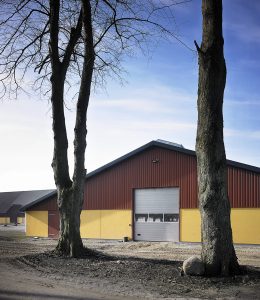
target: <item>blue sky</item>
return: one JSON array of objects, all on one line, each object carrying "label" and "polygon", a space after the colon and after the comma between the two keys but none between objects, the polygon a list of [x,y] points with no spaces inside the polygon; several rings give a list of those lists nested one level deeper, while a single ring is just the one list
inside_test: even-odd
[{"label": "blue sky", "polygon": [[[88,143],[86,155],[86,168],[90,171],[155,139],[162,139],[183,144],[188,149],[195,149],[197,113],[196,109],[197,93],[197,56],[174,40],[170,42],[162,41],[150,50],[149,55],[126,59],[123,65],[128,73],[124,77],[126,82],[123,86],[114,80],[109,80],[105,90],[100,90],[92,95],[88,115]],[[260,103],[260,2],[253,0],[223,0],[224,18],[223,26],[225,42],[225,55],[228,73],[224,104],[224,132],[227,158],[260,167],[260,117],[259,113]],[[37,100],[35,96],[21,95],[17,101],[1,101],[0,106],[0,136],[1,140],[0,157],[0,191],[6,191],[53,188],[54,184],[51,166],[53,142],[52,138],[50,105],[47,101]],[[176,8],[177,34],[185,43],[193,48],[193,40],[201,41],[201,1],[195,0]],[[72,104],[71,110],[66,112],[70,143],[73,135],[74,112]],[[72,144],[69,150],[69,158],[72,165]]]}]

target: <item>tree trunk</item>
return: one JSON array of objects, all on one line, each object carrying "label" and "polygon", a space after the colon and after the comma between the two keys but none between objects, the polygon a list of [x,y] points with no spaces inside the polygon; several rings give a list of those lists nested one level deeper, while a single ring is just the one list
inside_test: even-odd
[{"label": "tree trunk", "polygon": [[[82,0],[81,7],[76,28],[72,30],[69,42],[62,62],[60,61],[58,48],[59,18],[60,1],[56,0],[50,0],[50,56],[52,68],[51,85],[52,83],[52,94],[51,98],[53,118],[54,146],[54,152],[52,165],[58,194],[57,202],[60,216],[60,234],[58,244],[56,249],[59,254],[75,257],[80,257],[84,250],[80,234],[80,216],[84,199],[85,169],[85,160],[86,138],[86,117],[90,94],[94,61],[94,52],[90,1]],[[68,145],[64,111],[64,84],[71,57],[78,39],[83,34],[84,44],[84,57],[79,94],[77,102],[76,121],[74,131],[74,168],[73,179],[70,180],[67,153]]]},{"label": "tree trunk", "polygon": [[[60,234],[58,244],[56,249],[59,254],[74,257],[80,256],[83,252],[83,246],[80,235],[80,217],[84,196],[84,183],[85,173],[83,174],[81,180],[83,184],[78,185],[70,180],[67,153],[68,144],[66,130],[63,107],[63,87],[62,72],[60,71],[58,76],[52,75],[52,99],[53,120],[54,142],[54,152],[52,165],[54,172],[54,176],[57,189],[57,201],[60,218]],[[82,151],[86,151],[84,147]]]},{"label": "tree trunk", "polygon": [[222,0],[202,0],[203,28],[203,35],[201,47],[199,47],[195,41],[198,52],[199,59],[198,108],[198,123],[196,145],[196,149],[198,170],[199,204],[202,223],[201,231],[202,239],[202,259],[205,265],[206,275],[222,275],[226,276],[240,271],[233,245],[231,224],[230,221],[230,206],[227,189],[227,174],[226,159],[223,135],[223,99],[226,80],[226,68],[223,50],[224,41],[222,34]]},{"label": "tree trunk", "polygon": [[80,215],[82,207],[84,196],[81,190],[76,189],[72,187],[71,189],[67,188],[58,190],[58,198],[61,204],[59,205],[60,223],[60,235],[58,243],[56,249],[60,254],[69,256],[74,257],[80,257],[83,253],[83,245],[80,234]]}]

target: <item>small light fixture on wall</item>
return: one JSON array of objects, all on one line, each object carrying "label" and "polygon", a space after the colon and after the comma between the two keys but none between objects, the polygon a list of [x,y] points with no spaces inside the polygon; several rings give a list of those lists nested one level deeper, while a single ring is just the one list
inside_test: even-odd
[{"label": "small light fixture on wall", "polygon": [[154,159],[153,158],[152,163],[159,163],[161,161],[158,159]]}]

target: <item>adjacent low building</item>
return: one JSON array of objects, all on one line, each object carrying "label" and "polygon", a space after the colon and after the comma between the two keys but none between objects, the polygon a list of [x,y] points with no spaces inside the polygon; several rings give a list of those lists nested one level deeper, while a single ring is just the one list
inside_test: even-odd
[{"label": "adjacent low building", "polygon": [[25,206],[40,200],[40,199],[54,190],[34,190],[32,191],[26,191],[6,192],[0,193],[0,224],[6,225],[11,224],[24,223],[24,217],[25,215],[21,208]]},{"label": "adjacent low building", "polygon": [[[198,198],[196,158],[195,152],[184,148],[180,145],[160,140],[149,143],[90,173],[86,176],[85,191],[85,196],[81,218],[81,237],[86,238],[109,239],[121,239],[125,237],[138,241],[148,241],[199,242],[201,238],[200,231],[200,216],[198,206]],[[234,243],[251,244],[260,244],[260,168],[228,160],[228,190],[231,207],[231,220],[233,232]],[[40,200],[25,206],[26,213],[27,235],[32,236],[57,237],[59,226],[59,220],[56,201],[56,192],[52,192]]]}]

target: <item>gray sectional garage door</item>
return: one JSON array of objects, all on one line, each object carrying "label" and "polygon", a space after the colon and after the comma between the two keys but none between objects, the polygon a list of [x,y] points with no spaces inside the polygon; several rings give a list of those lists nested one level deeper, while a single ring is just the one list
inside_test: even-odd
[{"label": "gray sectional garage door", "polygon": [[134,206],[135,212],[134,218],[135,222],[134,238],[138,241],[179,241],[179,188],[153,188],[151,189],[136,189],[135,192]]}]

